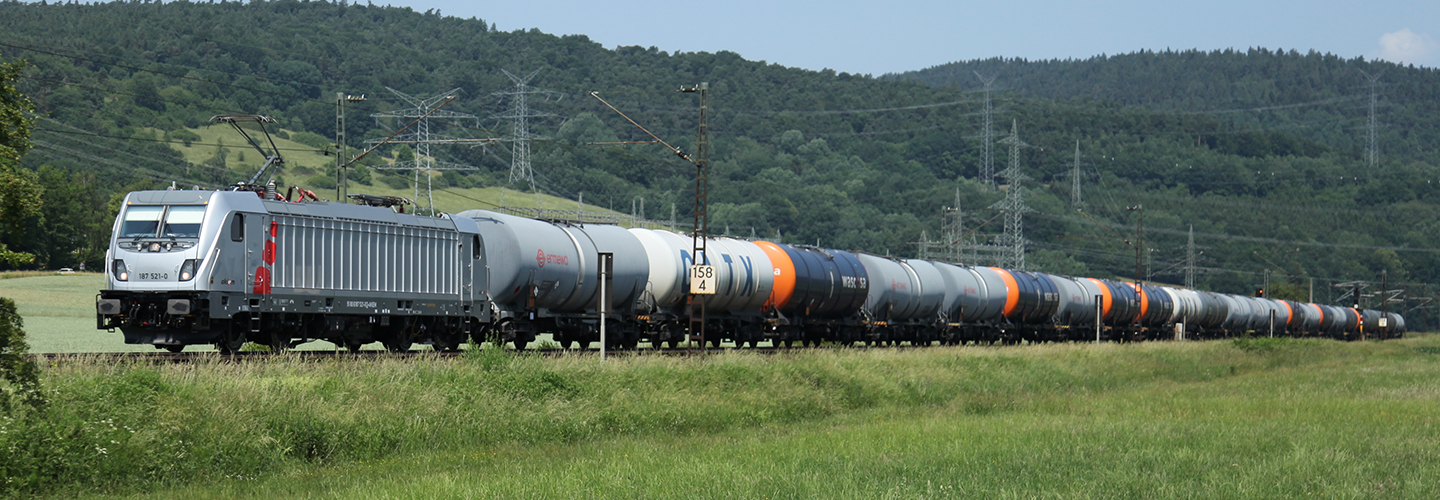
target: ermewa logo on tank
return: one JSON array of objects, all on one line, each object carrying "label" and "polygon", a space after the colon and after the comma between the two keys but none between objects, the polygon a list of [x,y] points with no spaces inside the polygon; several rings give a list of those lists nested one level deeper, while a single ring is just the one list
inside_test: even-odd
[{"label": "ermewa logo on tank", "polygon": [[547,263],[557,265],[568,266],[568,256],[563,255],[547,254],[542,249],[538,249],[536,258],[537,262],[537,266],[543,268]]}]

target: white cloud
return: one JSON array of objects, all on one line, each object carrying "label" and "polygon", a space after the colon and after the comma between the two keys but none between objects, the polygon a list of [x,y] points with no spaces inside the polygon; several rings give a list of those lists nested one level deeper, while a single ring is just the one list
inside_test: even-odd
[{"label": "white cloud", "polygon": [[1382,35],[1379,40],[1381,48],[1378,58],[1398,63],[1424,64],[1432,63],[1431,57],[1440,50],[1440,44],[1426,34],[1417,34],[1406,28],[1395,32]]}]

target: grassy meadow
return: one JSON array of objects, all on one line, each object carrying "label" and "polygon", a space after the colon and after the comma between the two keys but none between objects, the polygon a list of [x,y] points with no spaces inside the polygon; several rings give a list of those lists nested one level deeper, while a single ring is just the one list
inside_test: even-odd
[{"label": "grassy meadow", "polygon": [[1035,498],[1435,498],[1440,486],[1440,336],[1422,335],[1396,341],[1347,343],[1281,339],[1118,345],[1050,345],[879,350],[802,350],[770,356],[737,351],[705,358],[560,356],[515,356],[491,349],[474,349],[461,357],[307,362],[287,355],[240,363],[212,362],[156,366],[97,360],[58,363],[43,368],[51,408],[37,418],[6,420],[0,428],[0,448],[10,449],[3,490],[14,496],[185,498]]}]

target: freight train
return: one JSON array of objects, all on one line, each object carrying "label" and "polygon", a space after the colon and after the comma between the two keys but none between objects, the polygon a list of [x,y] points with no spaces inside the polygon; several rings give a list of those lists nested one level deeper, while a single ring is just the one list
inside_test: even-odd
[{"label": "freight train", "polygon": [[614,255],[605,315],[610,347],[671,346],[696,339],[711,344],[809,346],[823,343],[880,345],[1211,338],[1244,335],[1314,336],[1341,339],[1403,335],[1404,317],[1380,311],[991,267],[974,267],[775,242],[716,237],[708,239],[702,261],[717,271],[715,295],[704,296],[704,339],[690,335],[692,238],[670,231],[523,218],[479,209],[433,217],[403,213],[390,198],[353,195],[361,204],[315,201],[291,202],[270,189],[224,191],[140,191],[127,194],[116,220],[106,266],[106,286],[97,296],[97,329],[123,331],[125,342],[178,351],[189,345],[211,344],[228,353],[249,340],[279,350],[320,339],[355,351],[375,341],[396,352],[424,343],[438,350],[455,350],[468,339],[511,343],[522,349],[545,333],[564,347],[587,347],[599,339],[599,256]]}]

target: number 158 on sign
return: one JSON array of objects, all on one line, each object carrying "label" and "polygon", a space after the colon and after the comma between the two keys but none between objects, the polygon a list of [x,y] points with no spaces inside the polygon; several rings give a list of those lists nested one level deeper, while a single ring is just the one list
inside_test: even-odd
[{"label": "number 158 on sign", "polygon": [[700,295],[716,294],[715,289],[717,283],[717,278],[714,266],[708,265],[693,265],[691,268],[690,293]]}]

